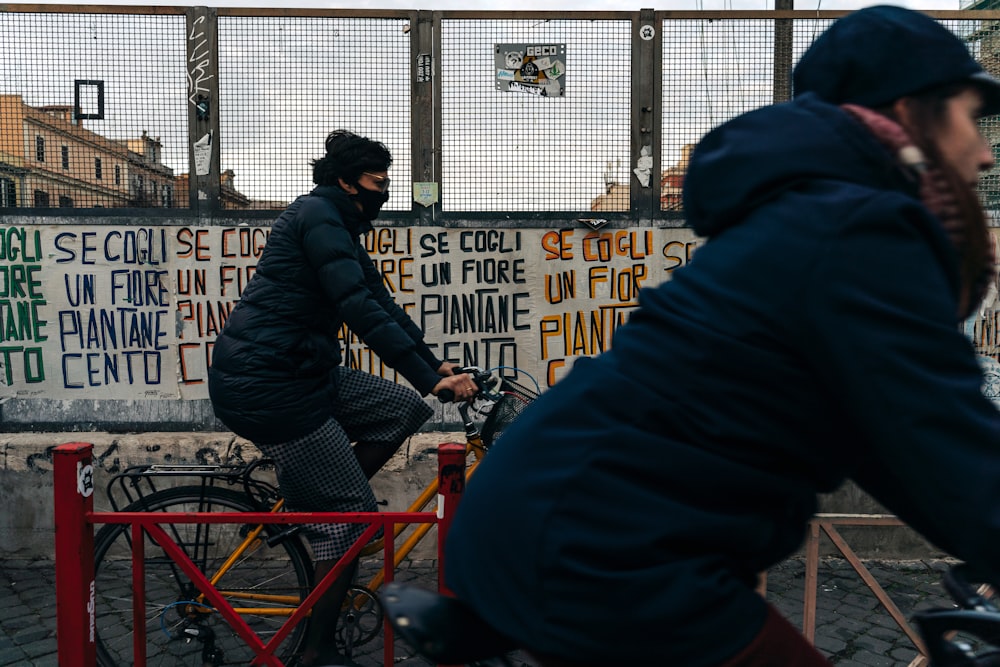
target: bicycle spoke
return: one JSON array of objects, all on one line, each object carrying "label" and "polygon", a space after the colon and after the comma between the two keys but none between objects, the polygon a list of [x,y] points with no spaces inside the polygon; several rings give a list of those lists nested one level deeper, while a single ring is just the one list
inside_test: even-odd
[{"label": "bicycle spoke", "polygon": [[[144,611],[147,663],[152,667],[202,666],[202,652],[215,650],[224,664],[249,664],[254,655],[219,613],[204,606],[201,593],[156,542],[147,536],[144,549],[146,607]],[[262,540],[232,563],[221,577],[216,589],[234,593],[230,602],[234,608],[267,608],[284,612],[277,615],[241,613],[241,617],[264,642],[272,638],[310,588],[311,578],[308,556],[298,539],[289,539],[271,549]],[[134,639],[131,580],[131,526],[107,525],[96,538],[97,572],[95,587],[97,610],[98,659],[104,667],[132,665]],[[240,524],[211,524],[211,530],[198,530],[198,524],[173,524],[167,533],[210,578],[244,540],[246,533]],[[255,509],[243,495],[230,490],[213,488],[205,493],[195,486],[161,491],[146,497],[142,508],[126,508],[126,511],[192,512],[202,510],[237,512]],[[278,655],[286,659],[294,653],[305,630],[306,622],[300,623],[280,647]],[[276,602],[278,594],[297,601],[291,605]]]}]

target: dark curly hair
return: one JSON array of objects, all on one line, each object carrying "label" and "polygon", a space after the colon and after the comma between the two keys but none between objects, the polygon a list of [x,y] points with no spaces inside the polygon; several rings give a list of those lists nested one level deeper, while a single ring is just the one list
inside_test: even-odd
[{"label": "dark curly hair", "polygon": [[350,184],[355,184],[363,172],[368,171],[374,172],[387,171],[392,162],[392,156],[387,146],[381,142],[360,136],[348,130],[340,129],[330,133],[325,142],[326,153],[323,157],[312,161],[314,183],[318,185],[337,185],[340,178]]}]

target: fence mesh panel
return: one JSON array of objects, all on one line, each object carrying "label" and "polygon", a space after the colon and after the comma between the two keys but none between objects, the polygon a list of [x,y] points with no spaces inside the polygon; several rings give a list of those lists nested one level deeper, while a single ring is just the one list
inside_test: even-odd
[{"label": "fence mesh panel", "polygon": [[188,172],[184,16],[165,16],[2,12],[0,16],[0,58],[4,71],[0,81],[0,206],[79,208],[145,207],[187,207],[187,191],[177,192],[177,176]]},{"label": "fence mesh panel", "polygon": [[[443,20],[441,29],[442,209],[448,211],[587,211],[611,183],[628,183],[631,94],[631,23],[627,21],[593,20]],[[526,58],[530,47],[565,45],[563,95],[542,96],[523,89],[502,90],[504,80],[498,78],[497,48],[502,45],[505,66],[507,53],[519,53]],[[503,66],[502,70],[514,71],[520,68]]]},{"label": "fence mesh panel", "polygon": [[[422,154],[439,156],[441,172],[437,177],[442,211],[539,217],[548,212],[629,211],[633,166],[630,145],[633,89],[658,86],[662,116],[659,145],[660,216],[680,215],[681,191],[689,149],[707,131],[741,113],[789,95],[789,76],[774,71],[794,62],[834,19],[802,16],[791,19],[761,17],[666,18],[658,22],[662,39],[662,75],[659,81],[634,81],[632,22],[619,18],[570,19],[465,17],[449,13],[434,36],[440,47],[439,135],[419,138]],[[187,208],[189,166],[187,40],[184,9],[161,8],[144,13],[38,10],[0,12],[0,208]],[[216,206],[227,209],[278,209],[312,187],[311,160],[322,156],[326,134],[343,127],[386,143],[394,155],[388,212],[413,212],[411,175],[414,125],[430,122],[411,113],[411,27],[406,14],[371,16],[268,12],[218,16],[218,103],[221,195]],[[987,70],[1000,75],[1000,20],[946,18],[940,22],[962,38]],[[1000,169],[983,175],[980,192],[988,207],[1000,206]],[[1000,159],[1000,119],[983,120],[985,136]],[[528,62],[550,66],[533,79]],[[507,63],[507,55],[522,57],[520,67]]]},{"label": "fence mesh panel", "polygon": [[235,190],[252,201],[223,200],[226,208],[279,208],[313,187],[311,161],[324,155],[324,140],[329,132],[343,128],[385,143],[393,154],[390,198],[384,210],[411,210],[410,94],[408,21],[404,19],[305,17],[219,17],[221,166],[225,188],[227,169],[235,179]]},{"label": "fence mesh panel", "polygon": [[[774,51],[782,45],[775,37],[775,21],[771,19],[714,19],[710,20],[664,20],[663,25],[663,112],[661,154],[661,211],[682,210],[681,189],[690,150],[705,132],[742,113],[772,102],[775,98]],[[974,56],[991,72],[1000,74],[1000,33],[997,21],[959,20],[948,19],[940,22],[966,41]],[[833,23],[834,19],[797,19],[792,22],[791,63],[796,63],[814,39]],[[979,194],[986,206],[1000,205],[1000,170],[995,168],[982,175]],[[980,121],[984,134],[993,147],[994,156],[1000,161],[1000,119],[993,117]],[[786,87],[785,93],[790,92],[790,81],[777,81]]]},{"label": "fence mesh panel", "polygon": [[[1000,76],[1000,21],[977,21],[943,20],[943,24],[966,41],[975,58],[981,63],[986,70],[995,76]],[[1000,168],[994,167],[981,177],[979,190],[980,196],[986,206],[993,208],[1000,206]],[[1000,162],[1000,116],[994,116],[979,121],[984,135],[990,143],[995,161]]]}]

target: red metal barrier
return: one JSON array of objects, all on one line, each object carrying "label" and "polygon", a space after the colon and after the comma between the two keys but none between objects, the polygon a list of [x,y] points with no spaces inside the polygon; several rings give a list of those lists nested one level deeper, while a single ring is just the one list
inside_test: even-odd
[{"label": "red metal barrier", "polygon": [[78,664],[84,667],[91,667],[96,664],[96,646],[95,639],[96,617],[94,589],[94,529],[90,517],[93,512],[93,490],[92,444],[72,443],[58,446],[53,453],[54,512],[56,576],[57,640],[60,665]]},{"label": "red metal barrier", "polygon": [[[92,446],[82,442],[58,446],[54,451],[57,612],[57,640],[60,663],[91,667],[96,666],[94,574],[94,523],[131,523],[133,532],[133,605],[135,637],[134,658],[136,667],[144,667],[145,661],[142,532],[148,533],[202,592],[220,614],[256,654],[253,664],[281,667],[282,663],[273,653],[344,569],[381,528],[390,536],[396,523],[437,523],[439,532],[439,588],[444,592],[444,547],[447,531],[464,490],[466,445],[446,443],[439,447],[439,491],[437,512],[329,513],[282,512],[190,513],[93,512],[93,471],[91,461]],[[325,521],[370,524],[359,539],[302,603],[266,645],[206,578],[160,525],[174,523],[316,523]],[[393,540],[385,540],[385,581],[391,581],[395,550]],[[386,623],[384,633],[384,665],[395,663],[391,630]]]},{"label": "red metal barrier", "polygon": [[443,593],[451,594],[445,583],[445,547],[447,535],[461,496],[464,492],[466,479],[465,472],[466,446],[454,443],[446,443],[438,447],[439,474],[438,509],[438,562],[439,590]]}]

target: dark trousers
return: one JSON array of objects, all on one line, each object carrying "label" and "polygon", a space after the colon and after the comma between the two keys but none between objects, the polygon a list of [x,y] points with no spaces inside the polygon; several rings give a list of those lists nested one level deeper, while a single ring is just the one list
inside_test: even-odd
[{"label": "dark trousers", "polygon": [[[735,656],[717,667],[831,667],[831,663],[793,626],[772,606],[768,604],[768,612],[764,626],[752,642]],[[539,661],[539,667],[610,667],[610,665],[599,665],[571,662],[555,658],[549,658],[532,654]]]}]

